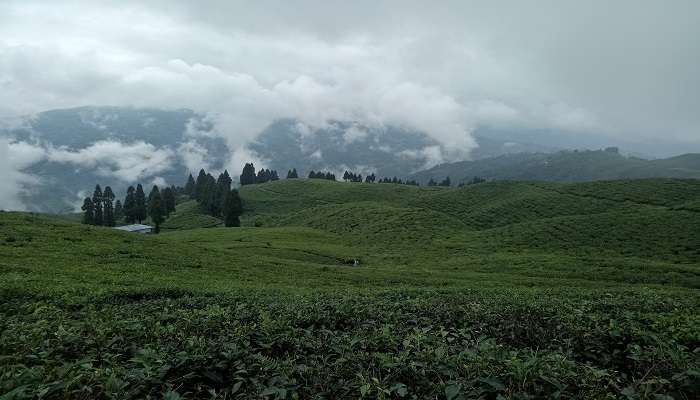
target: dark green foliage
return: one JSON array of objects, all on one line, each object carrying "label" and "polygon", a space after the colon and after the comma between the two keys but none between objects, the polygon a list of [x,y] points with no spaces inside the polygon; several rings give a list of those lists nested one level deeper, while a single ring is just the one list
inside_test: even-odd
[{"label": "dark green foliage", "polygon": [[228,190],[223,207],[224,223],[226,227],[235,227],[240,226],[240,217],[243,211],[242,204],[238,191],[234,189],[229,191]]},{"label": "dark green foliage", "polygon": [[106,226],[111,227],[115,226],[116,221],[114,207],[113,203],[115,196],[110,186],[106,186],[103,193],[103,225]]},{"label": "dark green foliage", "polygon": [[148,207],[149,207],[148,213],[151,219],[155,226],[154,232],[159,234],[161,225],[165,219],[165,206],[158,187],[154,185],[149,195]]},{"label": "dark green foliage", "polygon": [[441,186],[445,186],[447,187],[451,186],[451,181],[449,176],[448,176],[442,181],[441,181],[439,185]]},{"label": "dark green foliage", "polygon": [[175,190],[172,186],[164,189],[161,193],[165,214],[166,218],[167,217],[176,210],[176,203]]},{"label": "dark green foliage", "polygon": [[309,171],[308,178],[313,179],[322,179],[334,181],[336,180],[336,178],[334,174],[330,172],[321,172],[323,171],[316,172],[312,170],[313,171]]},{"label": "dark green foliage", "polygon": [[255,168],[253,163],[246,163],[239,178],[239,182],[241,186],[248,185],[256,183],[256,177]]},{"label": "dark green foliage", "polygon": [[287,175],[287,179],[294,179],[298,178],[298,174],[295,168],[292,168],[294,169],[288,171]]},{"label": "dark green foliage", "polygon": [[208,180],[208,176],[205,170],[201,169],[199,172],[195,185],[194,191],[193,198],[199,201],[203,200],[204,193],[208,184],[209,184]]},{"label": "dark green foliage", "polygon": [[134,196],[134,217],[137,222],[140,223],[146,219],[148,215],[147,212],[147,204],[145,194],[142,185],[138,184],[135,191]]},{"label": "dark green foliage", "polygon": [[123,220],[124,216],[124,209],[120,200],[117,199],[114,208],[114,213],[115,223],[118,223]]},{"label": "dark green foliage", "polygon": [[137,219],[137,213],[135,193],[136,189],[132,186],[128,186],[127,192],[124,203],[124,211],[125,219],[126,223],[131,224],[135,223]]},{"label": "dark green foliage", "polygon": [[257,174],[255,181],[255,183],[264,183],[266,182],[279,180],[279,178],[277,172],[278,171],[266,169],[260,169]]},{"label": "dark green foliage", "polygon": [[94,225],[94,208],[91,197],[86,197],[83,204],[81,208],[83,212],[82,223],[86,224]]},{"label": "dark green foliage", "polygon": [[432,180],[434,179],[432,178],[431,177],[427,184],[427,186],[431,187],[436,186],[438,185],[436,181]]},{"label": "dark green foliage", "polygon": [[96,185],[92,198],[93,210],[93,225],[103,225],[104,221],[103,208],[103,198],[102,191],[100,185]]},{"label": "dark green foliage", "polygon": [[185,194],[191,197],[195,195],[196,184],[192,174],[189,174],[188,178],[183,191],[184,193]]},{"label": "dark green foliage", "polygon": [[[345,172],[343,176],[343,180],[347,182],[361,182],[363,181],[362,176],[361,174],[356,174],[352,172],[345,171]],[[367,177],[369,180],[369,175]]]}]

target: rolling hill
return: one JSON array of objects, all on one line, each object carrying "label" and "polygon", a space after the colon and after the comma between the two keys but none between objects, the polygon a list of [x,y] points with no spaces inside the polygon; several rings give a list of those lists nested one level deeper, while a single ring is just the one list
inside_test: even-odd
[{"label": "rolling hill", "polygon": [[221,228],[215,221],[198,213],[195,203],[182,201],[160,235],[132,234],[39,214],[0,211],[0,395],[9,398],[274,398],[594,398],[659,395],[691,399],[699,390],[700,301],[700,212],[700,181],[691,179],[651,179],[559,184],[539,181],[491,182],[456,188],[332,182],[321,180],[295,179],[243,186],[244,228]]},{"label": "rolling hill", "polygon": [[478,160],[444,164],[414,174],[409,177],[425,184],[432,178],[438,182],[448,176],[455,182],[470,181],[474,176],[495,180],[537,180],[566,182],[663,177],[670,178],[700,178],[700,154],[687,154],[665,159],[649,160],[621,155],[616,149],[591,151],[562,151],[554,153],[519,153]]}]

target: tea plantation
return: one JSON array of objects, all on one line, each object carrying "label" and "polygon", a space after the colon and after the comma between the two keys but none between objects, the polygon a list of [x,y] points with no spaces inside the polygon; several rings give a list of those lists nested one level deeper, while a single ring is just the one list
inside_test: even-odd
[{"label": "tea plantation", "polygon": [[700,392],[700,180],[655,179],[564,184],[536,182],[492,182],[453,188],[336,182],[296,179],[242,187],[244,228],[223,228],[217,219],[198,214],[194,203],[181,203],[158,235],[142,235],[84,225],[48,215],[0,212],[0,399],[327,399],[350,398],[387,399],[697,399]]}]

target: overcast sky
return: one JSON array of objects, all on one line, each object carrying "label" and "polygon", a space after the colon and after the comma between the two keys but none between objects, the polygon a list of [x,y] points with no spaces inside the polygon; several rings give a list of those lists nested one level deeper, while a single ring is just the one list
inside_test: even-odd
[{"label": "overcast sky", "polygon": [[246,142],[273,118],[293,116],[317,125],[330,118],[405,125],[424,130],[457,152],[473,147],[469,133],[478,125],[549,128],[570,132],[595,132],[617,137],[700,143],[700,2],[696,1],[468,1],[441,2],[381,1],[147,1],[61,1],[3,0],[0,4],[0,115],[16,115],[56,108],[89,105],[123,105],[188,108],[223,114],[220,128],[233,145]]}]

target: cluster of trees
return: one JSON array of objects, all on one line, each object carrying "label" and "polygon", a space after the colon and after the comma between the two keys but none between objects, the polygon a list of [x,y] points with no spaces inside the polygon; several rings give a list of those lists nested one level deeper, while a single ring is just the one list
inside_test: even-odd
[{"label": "cluster of trees", "polygon": [[83,223],[88,224],[114,227],[118,222],[123,220],[128,223],[141,223],[150,216],[157,234],[160,229],[160,225],[175,209],[175,196],[177,189],[172,186],[161,191],[154,185],[148,197],[146,198],[142,185],[129,186],[123,204],[119,199],[114,203],[115,196],[112,189],[107,185],[103,192],[99,184],[95,188],[92,197],[85,198],[82,206],[83,216]]},{"label": "cluster of trees", "polygon": [[335,181],[336,177],[333,173],[329,172],[325,172],[321,171],[317,172],[313,171],[309,171],[308,178],[313,179],[323,179]]},{"label": "cluster of trees", "polygon": [[242,203],[238,191],[231,188],[232,180],[227,170],[222,173],[216,178],[205,170],[201,169],[196,180],[190,174],[183,190],[184,194],[197,201],[203,213],[216,217],[223,217],[225,226],[240,226],[240,220],[239,218],[242,213]]},{"label": "cluster of trees", "polygon": [[286,178],[287,179],[294,179],[298,178],[298,174],[295,168],[292,169],[288,171]]},{"label": "cluster of trees", "polygon": [[117,221],[123,216],[123,210],[121,202],[118,199],[115,205],[114,202],[115,196],[110,186],[106,186],[103,192],[99,183],[95,188],[92,197],[86,197],[81,208],[83,212],[83,223],[92,225],[107,226],[115,226]]},{"label": "cluster of trees", "polygon": [[[361,182],[364,180],[363,179],[361,174],[356,174],[352,172],[349,172],[346,170],[343,175],[343,180],[346,182]],[[369,176],[367,176],[367,179],[369,179]]]},{"label": "cluster of trees", "polygon": [[440,182],[439,183],[434,180],[431,178],[428,183],[428,186],[444,186],[448,187],[451,186],[451,181],[449,176],[448,175],[445,179]]},{"label": "cluster of trees", "polygon": [[379,180],[378,183],[382,183],[403,184],[416,186],[420,186],[418,182],[414,180],[408,180],[404,181],[401,179],[395,176],[392,178],[386,178],[386,177]]},{"label": "cluster of trees", "polygon": [[470,180],[461,182],[458,186],[461,187],[467,185],[471,185],[476,184],[483,183],[487,181],[486,179],[481,177],[475,176]]},{"label": "cluster of trees", "polygon": [[280,179],[276,170],[264,169],[260,169],[257,174],[253,163],[246,163],[239,178],[240,185],[245,185],[259,183],[264,183],[270,181],[275,181]]},{"label": "cluster of trees", "polygon": [[[387,178],[389,177],[382,178],[377,181],[377,176],[373,173],[368,175],[364,178],[364,183],[375,183],[373,182],[383,183],[402,184],[419,186],[418,182],[414,180],[408,180],[404,181],[400,179],[395,176],[392,178]],[[344,172],[343,179],[344,181],[355,182],[363,182],[362,175],[347,171]]]}]

